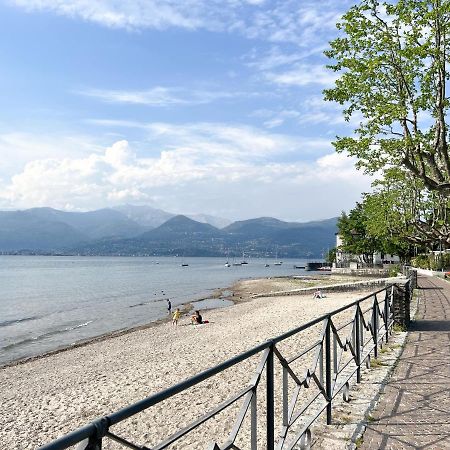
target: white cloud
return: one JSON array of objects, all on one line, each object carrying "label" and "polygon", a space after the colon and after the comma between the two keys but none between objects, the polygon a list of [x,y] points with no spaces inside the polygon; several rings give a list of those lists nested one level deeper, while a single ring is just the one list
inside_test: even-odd
[{"label": "white cloud", "polygon": [[180,88],[169,88],[159,86],[146,90],[111,90],[91,89],[78,92],[79,94],[100,99],[100,100],[111,103],[139,104],[144,105],[160,107],[172,106],[172,105],[205,104],[221,99],[231,98],[243,95],[243,93],[237,92],[206,91],[192,90],[188,90]]},{"label": "white cloud", "polygon": [[[0,186],[0,204],[2,208],[24,208],[34,206],[48,206],[81,210],[97,208],[124,202],[149,202],[158,197],[160,207],[177,212],[218,212],[232,219],[265,215],[271,215],[283,218],[303,217],[303,219],[331,216],[357,199],[362,189],[368,186],[368,178],[356,172],[350,159],[333,153],[329,142],[322,140],[313,141],[270,133],[247,127],[235,127],[216,124],[201,124],[178,126],[159,123],[146,125],[153,146],[158,146],[145,154],[135,153],[127,141],[118,141],[101,152],[96,151],[84,156],[43,158],[29,161],[22,170],[15,173],[7,182]],[[319,210],[317,204],[318,192],[330,190],[329,199],[324,197]],[[306,144],[309,161],[303,161]],[[339,201],[339,195],[342,191],[347,193]]]},{"label": "white cloud", "polygon": [[265,75],[268,80],[276,84],[287,86],[304,86],[314,84],[325,86],[331,86],[337,80],[337,75],[329,70],[324,65],[312,64],[298,64],[285,71],[277,72],[269,72]]},{"label": "white cloud", "polygon": [[101,151],[102,147],[98,146],[94,139],[86,135],[47,135],[43,134],[37,135],[29,133],[19,132],[10,132],[0,134],[0,153],[2,156],[0,160],[0,173],[7,173],[23,167],[26,162],[33,160],[37,160],[49,158],[76,157],[88,154],[94,151]]},{"label": "white cloud", "polygon": [[163,29],[171,26],[192,29],[203,27],[203,20],[194,1],[177,2],[172,0],[161,1],[149,0],[121,1],[105,0],[13,0],[10,2],[29,11],[41,10],[51,11],[64,16],[79,18],[113,28],[125,28],[129,29],[150,28]]},{"label": "white cloud", "polygon": [[13,4],[28,11],[50,11],[60,15],[84,20],[115,28],[136,29],[152,28],[161,30],[170,27],[176,27],[190,30],[203,29],[214,31],[234,31],[250,38],[268,40],[274,42],[290,42],[306,47],[320,39],[332,29],[336,21],[351,0],[341,0],[338,5],[334,0],[323,0],[319,2],[311,0],[280,0],[274,1],[252,0],[124,0],[8,0]]},{"label": "white cloud", "polygon": [[309,47],[329,37],[330,31],[335,29],[335,25],[338,19],[342,14],[349,3],[347,0],[343,0],[338,3],[332,0],[323,0],[319,2],[311,0],[305,0],[301,2],[297,0],[283,0],[272,3],[270,7],[256,11],[250,22],[240,22],[242,32],[249,37],[253,38],[264,39],[275,43],[282,42],[288,42],[293,43],[301,47]]},{"label": "white cloud", "polygon": [[264,72],[286,66],[288,66],[306,59],[311,56],[317,54],[322,53],[326,46],[325,44],[315,47],[314,46],[307,49],[302,49],[301,51],[289,52],[282,51],[279,46],[274,46],[260,56],[254,48],[251,52],[243,57],[243,60],[246,61],[246,66],[252,67]]}]

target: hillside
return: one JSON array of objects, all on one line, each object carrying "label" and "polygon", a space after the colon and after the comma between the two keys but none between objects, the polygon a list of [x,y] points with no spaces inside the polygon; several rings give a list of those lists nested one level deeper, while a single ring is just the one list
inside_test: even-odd
[{"label": "hillside", "polygon": [[[337,218],[304,223],[286,222],[273,218],[265,217],[235,222],[221,229],[182,215],[173,216],[155,228],[142,225],[153,223],[150,219],[151,208],[132,207],[129,211],[141,214],[141,223],[137,223],[123,212],[111,209],[104,209],[87,212],[68,212],[47,208],[35,208],[23,211],[14,211],[0,212],[0,252],[85,254],[86,255],[174,255],[197,256],[241,256],[244,251],[248,256],[263,257],[295,257],[322,256],[328,248],[334,247]],[[163,218],[162,210],[156,210],[156,217]]]},{"label": "hillside", "polygon": [[35,208],[27,210],[30,215],[48,221],[64,223],[91,239],[98,239],[104,237],[131,237],[136,236],[144,232],[146,228],[129,219],[123,214],[112,209],[103,209],[85,212],[69,212],[48,208]]},{"label": "hillside", "polygon": [[0,214],[0,250],[5,252],[21,250],[44,251],[57,251],[64,248],[72,247],[88,240],[87,236],[64,223],[45,219],[28,211],[16,211],[6,212],[2,211]]},{"label": "hillside", "polygon": [[[147,205],[132,205],[126,204],[114,207],[113,209],[125,215],[131,220],[142,226],[153,229],[158,227],[170,219],[177,215],[160,209],[153,208]],[[186,215],[184,216],[198,222],[210,224],[217,228],[222,228],[230,224],[230,220],[219,217],[203,214]]]},{"label": "hillside", "polygon": [[270,218],[254,219],[233,224],[221,230],[209,225],[194,221],[184,216],[176,216],[157,228],[132,239],[112,240],[104,240],[77,248],[77,252],[84,254],[126,255],[174,255],[197,256],[241,256],[244,251],[248,256],[261,257],[267,256],[274,257],[276,253],[280,257],[305,257],[312,256],[321,257],[328,249],[335,246],[336,218],[323,221],[307,223],[289,223]]}]

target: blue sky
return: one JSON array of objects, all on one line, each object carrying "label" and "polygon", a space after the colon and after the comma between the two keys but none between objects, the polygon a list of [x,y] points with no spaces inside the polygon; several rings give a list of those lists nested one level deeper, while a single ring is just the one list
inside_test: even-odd
[{"label": "blue sky", "polygon": [[0,2],[1,107],[0,118],[0,209],[11,209],[46,206],[70,210],[88,210],[125,203],[147,204],[177,213],[207,213],[235,220],[263,216],[302,221],[332,217],[351,207],[369,187],[371,181],[353,168],[353,160],[334,153],[331,142],[336,134],[351,134],[352,124],[344,123],[339,107],[322,101],[322,90],[333,84],[334,74],[325,69],[324,49],[336,33],[335,22],[353,2],[342,0],[305,1],[233,0],[122,0],[9,0]]}]

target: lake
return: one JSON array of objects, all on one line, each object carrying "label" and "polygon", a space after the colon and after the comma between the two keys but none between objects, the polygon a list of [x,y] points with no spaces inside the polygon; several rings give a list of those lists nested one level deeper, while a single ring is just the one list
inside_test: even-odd
[{"label": "lake", "polygon": [[168,257],[149,258],[129,257],[76,257],[0,256],[0,365],[14,360],[37,355],[73,344],[79,341],[115,331],[149,323],[168,316],[166,299],[170,298],[173,307],[199,300],[198,309],[225,306],[232,304],[225,300],[210,300],[216,288],[227,288],[240,279],[305,274],[302,269],[294,269],[294,265],[305,265],[305,260],[284,260],[283,265],[265,267],[265,260],[259,259],[250,260],[248,265],[225,267],[224,258],[184,258],[182,262],[189,265],[182,268],[180,258]]}]

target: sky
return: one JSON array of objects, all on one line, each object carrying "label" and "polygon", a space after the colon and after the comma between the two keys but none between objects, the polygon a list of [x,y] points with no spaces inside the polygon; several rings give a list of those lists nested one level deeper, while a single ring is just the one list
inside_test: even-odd
[{"label": "sky", "polygon": [[342,210],[349,210],[370,187],[370,179],[354,168],[355,160],[335,153],[332,143],[336,135],[350,135],[355,123],[345,123],[339,105],[323,101],[322,90],[333,85],[335,74],[327,68],[323,52],[337,33],[335,24],[354,1],[342,0],[76,0],[0,0],[0,99],[0,210],[47,206],[72,211],[84,211],[124,204],[145,204],[179,214],[209,214],[233,220],[269,216],[290,221],[319,220],[339,215]]}]

